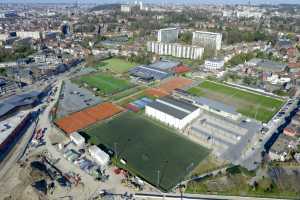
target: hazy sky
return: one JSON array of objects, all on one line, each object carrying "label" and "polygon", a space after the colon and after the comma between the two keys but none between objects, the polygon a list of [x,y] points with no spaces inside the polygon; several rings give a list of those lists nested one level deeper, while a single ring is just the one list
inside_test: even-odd
[{"label": "hazy sky", "polygon": [[[143,0],[143,2],[150,3],[200,3],[209,4],[211,3],[220,4],[224,3],[229,4],[233,4],[240,3],[238,4],[248,3],[248,0]],[[76,2],[76,0],[0,0],[1,3],[71,3]],[[300,0],[251,0],[252,5],[253,4],[259,4],[263,3],[270,4],[289,3],[294,4],[300,4]],[[134,2],[134,0],[78,0],[79,3],[100,3],[98,4],[109,3],[121,2],[123,3],[130,2]]]}]

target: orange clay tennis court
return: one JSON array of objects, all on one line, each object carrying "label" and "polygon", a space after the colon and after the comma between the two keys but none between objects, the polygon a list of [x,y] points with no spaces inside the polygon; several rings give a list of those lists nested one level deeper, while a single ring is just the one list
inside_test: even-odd
[{"label": "orange clay tennis court", "polygon": [[119,113],[124,110],[123,109],[111,103],[103,103],[96,106],[88,108],[84,110],[77,112],[58,120],[55,122],[64,132],[69,133],[85,128],[99,121],[106,119],[115,115]]},{"label": "orange clay tennis court", "polygon": [[163,83],[157,88],[150,88],[145,91],[146,94],[157,97],[162,97],[170,94],[173,90],[178,89],[182,89],[192,84],[194,82],[190,79],[179,77],[175,77],[171,79],[170,79]]}]

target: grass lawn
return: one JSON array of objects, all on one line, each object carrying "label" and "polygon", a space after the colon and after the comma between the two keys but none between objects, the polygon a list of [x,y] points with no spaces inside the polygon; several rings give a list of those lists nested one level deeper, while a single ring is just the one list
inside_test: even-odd
[{"label": "grass lawn", "polygon": [[109,58],[111,59],[104,60],[97,64],[96,65],[97,68],[101,68],[104,67],[109,69],[117,73],[123,73],[128,71],[129,69],[139,65],[139,64],[132,62],[127,61],[123,59],[117,58]]},{"label": "grass lawn", "polygon": [[90,88],[97,88],[101,94],[106,95],[111,95],[129,88],[132,86],[127,80],[116,78],[110,75],[102,74],[88,74],[90,75],[86,75],[82,76],[75,80],[75,82],[81,84],[85,83],[89,85]]},{"label": "grass lawn", "polygon": [[208,81],[204,81],[197,86],[188,90],[189,93],[199,96],[210,98],[214,100],[222,102],[228,105],[231,105],[238,109],[236,111],[248,117],[253,118],[263,122],[268,122],[273,116],[282,106],[284,103],[284,101],[270,97],[245,91],[227,86],[223,84]]},{"label": "grass lawn", "polygon": [[101,144],[113,150],[116,145],[118,158],[121,158],[127,161],[125,168],[152,184],[157,185],[157,178],[159,175],[159,187],[163,190],[167,191],[173,187],[192,171],[198,164],[201,161],[207,157],[209,153],[209,150],[187,139],[168,128],[143,116],[128,112],[110,121],[95,125],[83,131],[90,136],[90,142],[97,145]]},{"label": "grass lawn", "polygon": [[203,174],[208,173],[215,170],[222,168],[228,165],[228,163],[223,162],[214,157],[211,153],[206,159],[199,163],[199,165],[193,170],[192,175],[194,176],[198,176]]},{"label": "grass lawn", "polygon": [[223,174],[214,177],[210,177],[202,179],[203,180],[193,181],[189,182],[187,186],[186,193],[195,193],[208,194],[221,195],[244,196],[253,197],[253,199],[257,199],[254,197],[275,198],[294,199],[298,199],[300,193],[294,187],[290,187],[286,188],[286,184],[283,189],[277,182],[272,180],[269,176],[261,179],[257,182],[257,186],[255,188],[249,184],[252,177],[242,173],[238,173],[240,174],[228,175]]}]

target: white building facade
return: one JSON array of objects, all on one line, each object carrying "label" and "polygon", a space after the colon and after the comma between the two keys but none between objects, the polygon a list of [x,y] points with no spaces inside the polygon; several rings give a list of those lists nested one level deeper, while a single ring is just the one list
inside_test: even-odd
[{"label": "white building facade", "polygon": [[198,46],[188,45],[184,45],[176,43],[165,43],[152,41],[148,41],[150,42],[147,42],[147,50],[150,52],[155,53],[161,55],[167,55],[175,57],[182,58],[193,59],[193,60],[202,58],[204,52],[204,48]]},{"label": "white building facade", "polygon": [[103,151],[98,147],[95,145],[94,145],[90,147],[89,148],[88,150],[91,156],[95,161],[96,163],[100,165],[101,168],[105,168],[109,163],[110,159],[109,155]]},{"label": "white building facade", "polygon": [[164,29],[160,29],[158,32],[157,39],[158,37],[158,42],[170,43],[175,42],[176,42],[178,38],[179,30],[176,28],[168,28]]},{"label": "white building facade", "polygon": [[41,38],[41,33],[37,31],[18,31],[17,33],[17,37],[24,38],[28,38],[28,37],[32,38],[36,40]]},{"label": "white building facade", "polygon": [[222,35],[221,33],[217,33],[200,31],[195,31],[197,32],[193,32],[192,44],[195,45],[199,45],[205,48],[211,48],[209,49],[219,50],[221,49],[222,41]]},{"label": "white building facade", "polygon": [[146,106],[145,111],[146,115],[162,122],[167,125],[176,129],[182,129],[184,128],[195,119],[200,115],[200,108],[197,108],[197,107],[182,101],[174,100],[173,98],[165,97],[166,98],[159,99]]},{"label": "white building facade", "polygon": [[130,5],[121,5],[121,12],[123,12],[127,13],[131,12],[131,8]]},{"label": "white building facade", "polygon": [[220,70],[224,68],[224,59],[207,59],[209,60],[205,60],[204,67],[206,69],[211,71],[215,71]]}]

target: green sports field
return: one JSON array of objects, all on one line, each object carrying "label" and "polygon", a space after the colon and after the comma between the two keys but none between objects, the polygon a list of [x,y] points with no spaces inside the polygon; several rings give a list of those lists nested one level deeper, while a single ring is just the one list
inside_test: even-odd
[{"label": "green sports field", "polygon": [[282,106],[285,101],[262,95],[233,88],[220,83],[217,83],[209,81],[204,81],[197,86],[192,88],[187,91],[194,95],[206,97],[214,100],[222,102],[225,104],[234,106],[238,112],[248,117],[256,119],[263,122],[268,122],[273,116]]},{"label": "green sports field", "polygon": [[91,137],[90,141],[94,144],[102,144],[111,149],[114,150],[116,145],[118,158],[121,158],[127,161],[126,168],[133,173],[144,179],[148,182],[154,185],[157,185],[158,175],[159,173],[159,187],[166,191],[172,188],[178,183],[205,158],[209,155],[209,150],[197,144],[190,141],[176,133],[172,130],[162,125],[152,121],[143,116],[127,112],[116,118],[110,121],[95,125],[83,131]]},{"label": "green sports field", "polygon": [[110,75],[105,74],[101,74],[97,73],[99,74],[91,74],[82,76],[74,80],[76,83],[81,84],[85,83],[89,85],[90,88],[97,88],[101,94],[106,95],[111,95],[129,88],[133,85],[126,80],[117,78],[116,78]]},{"label": "green sports field", "polygon": [[96,67],[100,68],[104,67],[109,69],[117,73],[122,73],[126,72],[131,68],[132,68],[139,65],[136,63],[127,61],[123,59],[117,58],[109,58],[111,59],[104,60],[97,64]]}]

